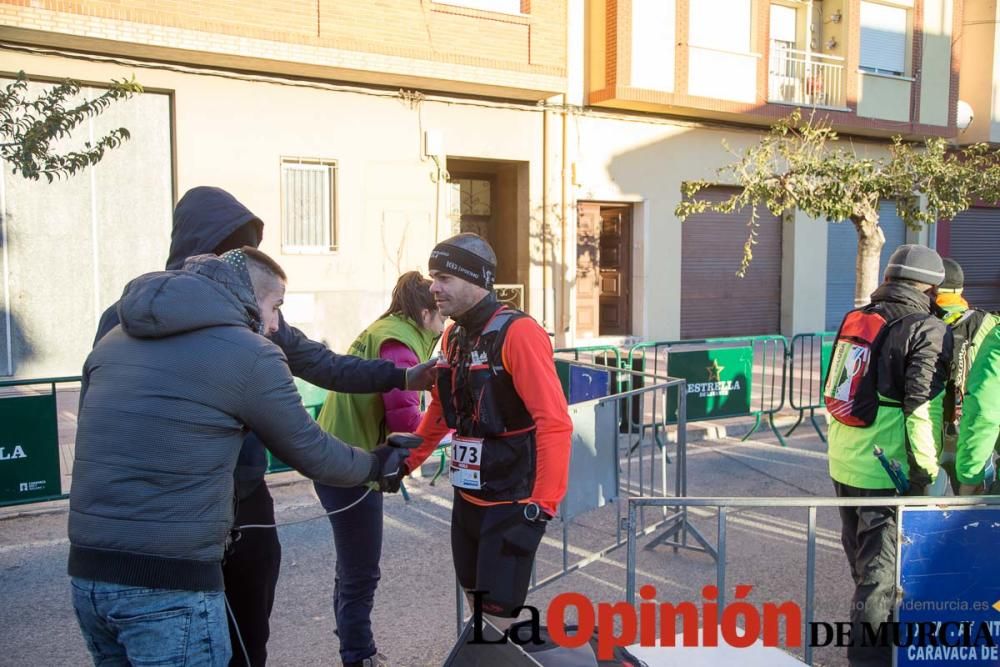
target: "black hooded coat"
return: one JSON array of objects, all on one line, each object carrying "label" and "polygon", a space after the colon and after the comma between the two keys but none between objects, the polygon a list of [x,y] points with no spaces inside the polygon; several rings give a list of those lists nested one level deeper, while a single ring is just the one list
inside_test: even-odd
[{"label": "black hooded coat", "polygon": [[[316,386],[343,393],[373,393],[405,388],[405,369],[397,368],[391,361],[369,360],[334,353],[322,344],[311,340],[298,329],[289,325],[279,316],[279,330],[269,339],[283,351],[292,374]],[[263,223],[251,211],[228,192],[218,187],[200,186],[190,189],[175,206],[167,270],[180,269],[189,257],[213,252],[221,242],[245,225],[257,225],[257,239],[262,237]],[[237,492],[240,498],[246,498],[263,480],[267,465],[265,445],[253,432],[245,440],[236,472]],[[94,345],[119,324],[118,302],[104,312],[99,323]]]}]

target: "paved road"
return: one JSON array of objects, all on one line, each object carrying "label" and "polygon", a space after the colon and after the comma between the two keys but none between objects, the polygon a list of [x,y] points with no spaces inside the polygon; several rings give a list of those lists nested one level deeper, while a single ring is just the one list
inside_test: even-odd
[{"label": "paved road", "polygon": [[[413,667],[440,665],[450,649],[455,634],[455,594],[449,546],[450,489],[417,480],[411,483],[412,503],[395,496],[385,502],[385,539],[382,582],[378,591],[374,616],[377,644],[398,665]],[[65,512],[0,519],[0,628],[0,665],[85,665],[89,661],[70,606],[65,566],[68,547],[65,537]],[[270,652],[272,665],[338,664],[331,604],[334,559],[329,525],[320,520],[280,528],[284,555],[275,608]],[[822,442],[804,427],[783,448],[765,434],[745,443],[727,437],[689,445],[689,496],[778,496],[831,495]],[[756,510],[739,513],[729,519],[728,590],[738,583],[754,585],[751,602],[805,600],[805,512]],[[655,585],[658,601],[701,600],[701,588],[715,579],[715,563],[704,554],[661,547],[638,552],[638,583]],[[820,511],[817,550],[817,620],[845,620],[851,588],[845,559],[840,549],[837,519],[833,511]],[[544,611],[554,595],[568,591],[582,592],[595,601],[613,602],[624,599],[625,554],[623,549],[534,593],[528,600]],[[576,520],[571,527],[571,561],[605,547],[615,539],[615,512],[607,507]],[[291,521],[317,514],[319,506],[308,483],[288,473],[272,480],[279,521]],[[539,555],[539,577],[550,575],[561,567],[560,524],[553,523]],[[707,511],[695,511],[693,520],[714,543],[716,518]],[[816,651],[817,665],[846,665],[840,649]]]}]

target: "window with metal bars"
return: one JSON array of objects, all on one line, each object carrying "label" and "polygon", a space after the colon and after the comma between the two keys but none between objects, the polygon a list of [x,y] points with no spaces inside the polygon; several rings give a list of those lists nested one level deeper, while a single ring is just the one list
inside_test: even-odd
[{"label": "window with metal bars", "polygon": [[281,164],[282,251],[286,253],[305,253],[328,252],[337,250],[336,190],[337,163],[333,160],[284,158]]}]

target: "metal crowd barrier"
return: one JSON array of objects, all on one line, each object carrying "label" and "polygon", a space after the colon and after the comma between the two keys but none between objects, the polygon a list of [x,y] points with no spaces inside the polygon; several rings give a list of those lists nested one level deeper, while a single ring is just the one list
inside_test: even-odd
[{"label": "metal crowd barrier", "polygon": [[607,360],[614,358],[614,367],[621,367],[621,352],[619,348],[613,345],[597,345],[595,346],[587,346],[555,349],[554,353],[558,358],[561,354],[563,357],[572,356],[573,360],[597,365],[608,366]]},{"label": "metal crowd barrier", "polygon": [[810,422],[823,442],[827,441],[816,418],[815,410],[824,407],[822,392],[823,383],[829,364],[835,332],[819,332],[796,335],[792,338],[789,353],[788,377],[789,393],[789,405],[798,412],[798,419],[784,435],[791,435],[802,422],[807,410]]},{"label": "metal crowd barrier", "polygon": [[[814,616],[817,527],[817,508],[862,507],[873,505],[873,498],[798,498],[794,497],[738,498],[725,497],[669,498],[628,498],[628,513],[626,521],[627,546],[626,583],[626,602],[635,607],[638,538],[649,533],[641,521],[642,511],[647,508],[681,507],[685,509],[693,507],[715,508],[717,512],[717,531],[716,582],[719,610],[725,607],[727,552],[726,541],[727,519],[731,509],[737,512],[750,508],[799,508],[807,510],[805,608],[803,623],[806,638]],[[941,506],[945,507],[1000,506],[1000,496],[971,496],[967,497],[881,497],[877,499],[878,506],[907,507]],[[805,641],[805,663],[812,665],[812,647]]]},{"label": "metal crowd barrier", "polygon": [[786,381],[788,349],[788,342],[785,337],[778,335],[753,336],[749,339],[753,348],[753,390],[751,394],[751,403],[752,413],[755,417],[755,423],[751,429],[741,440],[746,440],[761,426],[762,418],[766,416],[768,424],[782,446],[787,445],[774,422],[774,417],[784,406],[786,391]]},{"label": "metal crowd barrier", "polygon": [[0,381],[0,447],[0,506],[17,505],[63,499],[68,497],[62,490],[62,472],[58,426],[58,385],[81,382],[79,376]]},{"label": "metal crowd barrier", "polygon": [[[618,369],[624,368],[621,349],[613,345],[596,345],[579,347],[555,349],[554,353],[558,374],[566,392],[568,400],[573,398],[571,390],[572,378],[569,363],[572,360],[574,366],[580,367],[580,363],[597,367],[597,370]],[[615,373],[614,378],[615,392],[628,388],[627,377]]]},{"label": "metal crowd barrier", "polygon": [[[684,404],[685,380],[617,369],[630,377],[640,375],[647,386],[570,405],[574,428],[567,495],[560,506],[558,520],[561,530],[561,565],[558,570],[539,579],[537,569],[532,574],[530,593],[604,558],[626,544],[622,500],[631,496],[651,496],[666,500],[686,494],[687,485]],[[570,528],[575,518],[612,504],[616,510],[615,541],[570,563]],[[638,403],[644,418],[640,421],[666,427],[666,402],[669,393],[674,393],[681,406],[680,419],[677,424],[676,465],[673,477],[668,475],[666,450],[654,445],[652,440],[643,438],[642,424],[628,417]],[[646,531],[659,529],[685,537],[698,531],[686,523],[687,513],[669,514],[664,510],[648,522],[644,514],[638,519]],[[456,582],[456,630],[460,636],[463,628],[465,597],[460,585]],[[604,365],[580,361],[573,363],[587,369],[608,371]]]},{"label": "metal crowd barrier", "polygon": [[[0,381],[0,462],[0,507],[67,499],[62,483],[63,469],[59,438],[58,386],[81,382],[81,376],[67,376]],[[296,379],[296,383],[308,412],[315,418],[321,408],[326,392]],[[291,469],[268,452],[268,473],[285,471]]]},{"label": "metal crowd barrier", "polygon": [[[664,373],[673,377],[682,377],[688,381],[688,420],[707,420],[748,415],[755,416],[755,423],[744,440],[754,433],[765,419],[781,444],[786,443],[774,423],[774,415],[784,407],[786,391],[786,361],[788,354],[788,340],[778,334],[746,337],[669,341],[649,341],[636,344],[628,351],[627,367],[639,367],[655,374]],[[671,414],[676,415],[675,406],[671,406]]]}]

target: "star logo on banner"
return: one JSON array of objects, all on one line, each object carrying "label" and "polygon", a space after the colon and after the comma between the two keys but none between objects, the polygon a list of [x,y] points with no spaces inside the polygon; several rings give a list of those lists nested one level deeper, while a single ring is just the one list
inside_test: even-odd
[{"label": "star logo on banner", "polygon": [[725,367],[719,364],[718,360],[713,359],[712,364],[706,367],[708,374],[708,380],[712,382],[721,382],[721,373]]},{"label": "star logo on banner", "polygon": [[992,605],[992,608],[999,612],[1000,612],[1000,600],[997,601],[997,602]]}]

